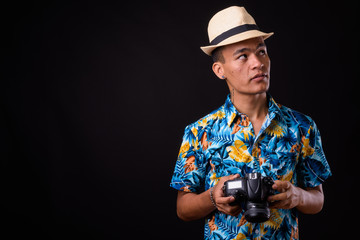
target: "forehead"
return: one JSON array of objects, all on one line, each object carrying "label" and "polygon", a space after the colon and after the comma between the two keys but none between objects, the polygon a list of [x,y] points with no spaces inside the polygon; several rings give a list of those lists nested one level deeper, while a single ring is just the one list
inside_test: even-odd
[{"label": "forehead", "polygon": [[254,51],[258,48],[258,46],[263,44],[265,47],[264,42],[264,41],[262,37],[256,37],[258,38],[253,38],[242,41],[232,44],[223,47],[223,54],[232,54],[238,50],[239,49],[246,49]]}]

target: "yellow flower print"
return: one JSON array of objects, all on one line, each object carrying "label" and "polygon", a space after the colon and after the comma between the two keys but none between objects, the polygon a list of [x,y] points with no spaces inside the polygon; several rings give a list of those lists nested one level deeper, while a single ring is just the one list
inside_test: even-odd
[{"label": "yellow flower print", "polygon": [[[231,239],[233,240],[239,240],[248,239],[245,234],[244,234],[240,232],[237,236],[236,234],[236,238]],[[251,236],[253,229],[253,228],[251,224],[247,222],[246,221],[246,225],[248,228],[248,234],[250,234]]]},{"label": "yellow flower print", "polygon": [[279,177],[279,180],[286,181],[291,181],[293,176],[293,172],[294,171],[290,170],[285,174],[277,177]]},{"label": "yellow flower print", "polygon": [[225,117],[225,112],[221,110],[218,111],[213,115],[215,119],[216,118],[221,119]]},{"label": "yellow flower print", "polygon": [[251,130],[252,129],[248,127],[244,127],[241,131],[244,135],[244,138],[246,141],[249,140],[249,135],[254,136]]},{"label": "yellow flower print", "polygon": [[236,237],[235,240],[242,240],[247,239],[246,235],[244,235],[244,234],[240,232]]},{"label": "yellow flower print", "polygon": [[249,162],[253,160],[253,158],[249,153],[245,144],[240,140],[236,140],[235,142],[235,146],[231,146],[227,147],[227,151],[229,152],[229,156],[233,159],[238,162],[245,162],[245,163]]},{"label": "yellow flower print", "polygon": [[247,224],[246,218],[245,220],[245,215],[243,215],[239,222],[240,223],[236,226],[238,227],[243,226],[246,222]]},{"label": "yellow flower print", "polygon": [[193,127],[191,130],[195,137],[197,137],[198,132],[196,128]]},{"label": "yellow flower print", "polygon": [[193,138],[192,142],[192,146],[194,147],[194,150],[198,150],[200,146],[199,147],[199,142],[197,138],[195,142]]},{"label": "yellow flower print", "polygon": [[262,223],[260,225],[260,234],[262,235],[264,235],[269,231],[265,230],[265,225],[266,224]]},{"label": "yellow flower print", "polygon": [[210,184],[216,185],[220,179],[222,177],[216,177],[216,173],[215,172],[213,173],[212,174],[210,178]]},{"label": "yellow flower print", "polygon": [[[229,118],[228,121],[228,127],[231,127],[232,122],[233,122],[237,115],[237,114],[233,112]],[[236,122],[235,126],[239,124],[241,122],[237,121],[237,124]]]},{"label": "yellow flower print", "polygon": [[[242,226],[246,224],[246,225],[248,228],[248,233],[251,234],[252,232],[252,225],[248,222],[246,221],[245,216],[244,214],[240,220],[239,224],[236,226]],[[233,240],[240,240],[247,239],[246,235],[240,232]]]},{"label": "yellow flower print", "polygon": [[[304,136],[303,135],[301,141],[303,145],[302,149],[302,153],[303,157],[311,156],[314,152],[314,148],[313,148],[308,144],[310,144],[310,140]],[[311,126],[308,130],[307,135],[310,135],[310,131],[314,128],[312,127]]]},{"label": "yellow flower print", "polygon": [[187,141],[185,142],[181,145],[181,146],[178,157],[181,155],[183,157],[185,157],[185,153],[190,149],[190,145],[188,141]]},{"label": "yellow flower print", "polygon": [[274,120],[272,122],[265,130],[266,133],[272,136],[281,137],[285,134],[285,130],[284,129],[279,122],[278,122]]},{"label": "yellow flower print", "polygon": [[204,127],[206,127],[208,123],[207,124],[207,120],[208,119],[204,118],[198,121],[199,128],[200,127],[206,128]]},{"label": "yellow flower print", "polygon": [[306,136],[303,136],[301,142],[302,140],[303,145],[302,152],[303,157],[311,156],[314,153],[315,149],[310,146],[309,147],[310,140],[306,138],[304,137]]},{"label": "yellow flower print", "polygon": [[271,213],[270,217],[268,221],[264,222],[264,225],[269,226],[274,229],[278,229],[279,228],[281,224],[283,219],[282,219],[280,214],[278,210],[276,209],[270,209],[270,213]]}]

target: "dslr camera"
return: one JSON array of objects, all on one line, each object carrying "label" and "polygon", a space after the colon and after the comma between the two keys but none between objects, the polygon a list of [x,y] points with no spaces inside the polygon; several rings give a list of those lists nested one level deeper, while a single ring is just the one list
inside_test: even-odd
[{"label": "dslr camera", "polygon": [[242,205],[242,207],[245,211],[245,219],[250,222],[254,223],[258,223],[266,221],[270,218],[270,213],[269,204],[267,200],[267,197],[276,193],[272,188],[274,182],[271,177],[264,177],[259,173],[247,173],[245,177],[237,178],[233,180],[229,180],[224,183],[223,190],[225,196],[233,196],[236,200],[229,205]]}]

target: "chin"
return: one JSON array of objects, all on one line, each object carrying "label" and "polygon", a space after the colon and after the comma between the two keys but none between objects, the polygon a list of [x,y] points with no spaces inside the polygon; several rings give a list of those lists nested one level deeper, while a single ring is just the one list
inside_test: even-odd
[{"label": "chin", "polygon": [[269,81],[266,81],[252,85],[246,87],[248,88],[243,88],[238,90],[240,94],[241,93],[247,95],[254,95],[266,93],[269,89],[270,86]]},{"label": "chin", "polygon": [[261,93],[267,92],[268,91],[270,86],[269,81],[267,81],[265,82],[259,86],[256,87],[258,87],[256,92]]},{"label": "chin", "polygon": [[258,94],[262,94],[268,92],[269,88],[268,84],[266,87],[262,87],[262,88],[255,89],[252,91],[251,91],[254,95]]}]

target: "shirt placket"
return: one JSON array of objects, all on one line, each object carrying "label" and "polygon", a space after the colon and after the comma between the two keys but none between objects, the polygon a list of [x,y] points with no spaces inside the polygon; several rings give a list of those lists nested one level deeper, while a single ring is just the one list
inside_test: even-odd
[{"label": "shirt placket", "polygon": [[240,114],[239,118],[240,116],[241,121],[239,125],[243,128],[245,127],[249,127],[251,132],[255,137],[254,140],[249,142],[248,150],[249,154],[251,154],[253,158],[253,169],[256,171],[260,171],[260,163],[258,157],[254,156],[253,151],[253,147],[257,145],[259,143],[261,135],[263,134],[266,129],[271,123],[275,116],[275,113],[271,112],[272,113],[266,115],[264,123],[262,125],[260,130],[256,136],[255,135],[255,131],[254,130],[253,125],[246,114]]},{"label": "shirt placket", "polygon": [[[232,130],[233,133],[235,133],[234,139],[238,139],[245,142],[246,144],[247,150],[249,154],[253,157],[252,152],[252,147],[254,144],[254,138],[255,134],[252,123],[250,121],[247,115],[242,113],[237,113],[237,115],[235,119],[234,120],[234,126]],[[257,161],[251,161],[256,165],[257,165]],[[249,138],[247,142],[246,139]]]}]

